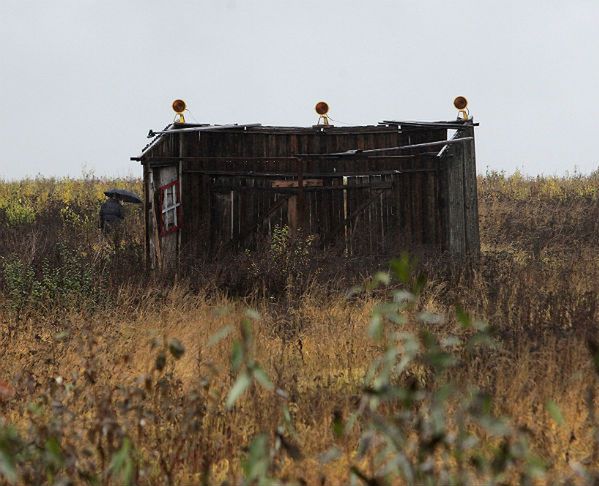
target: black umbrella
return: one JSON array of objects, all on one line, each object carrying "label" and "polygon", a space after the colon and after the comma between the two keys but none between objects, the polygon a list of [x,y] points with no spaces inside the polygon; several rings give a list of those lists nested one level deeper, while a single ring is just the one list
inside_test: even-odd
[{"label": "black umbrella", "polygon": [[126,190],[118,189],[111,189],[104,192],[105,196],[112,196],[123,201],[137,204],[141,204],[142,200],[134,193]]}]

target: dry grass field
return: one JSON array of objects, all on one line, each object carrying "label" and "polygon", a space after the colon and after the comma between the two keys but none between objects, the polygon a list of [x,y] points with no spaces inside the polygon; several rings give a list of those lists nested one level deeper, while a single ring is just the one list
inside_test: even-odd
[{"label": "dry grass field", "polygon": [[130,207],[128,233],[118,246],[100,235],[96,214],[103,190],[112,185],[141,192],[139,180],[30,180],[0,184],[0,484],[260,484],[596,484],[599,479],[599,401],[596,397],[599,366],[599,175],[535,179],[491,173],[479,178],[480,221],[483,254],[479,262],[416,261],[404,255],[386,263],[325,266],[306,244],[286,241],[284,232],[260,253],[217,264],[196,265],[175,279],[143,273],[142,217],[138,207]]}]

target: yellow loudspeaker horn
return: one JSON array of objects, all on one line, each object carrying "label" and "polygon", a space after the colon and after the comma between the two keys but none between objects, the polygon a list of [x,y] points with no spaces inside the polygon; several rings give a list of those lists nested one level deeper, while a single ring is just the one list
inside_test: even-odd
[{"label": "yellow loudspeaker horn", "polygon": [[321,125],[321,119],[323,125],[329,125],[329,118],[327,114],[329,110],[329,106],[326,102],[322,101],[319,101],[315,106],[315,110],[316,112],[319,116],[318,122],[317,124]]},{"label": "yellow loudspeaker horn", "polygon": [[470,117],[469,111],[467,107],[468,105],[468,101],[464,96],[459,96],[455,98],[453,103],[455,108],[458,109],[458,119],[468,120]]},{"label": "yellow loudspeaker horn", "polygon": [[185,123],[185,119],[183,113],[186,109],[186,104],[183,100],[179,99],[177,99],[173,101],[172,105],[172,109],[177,113],[177,118],[176,116],[175,122],[180,123]]}]

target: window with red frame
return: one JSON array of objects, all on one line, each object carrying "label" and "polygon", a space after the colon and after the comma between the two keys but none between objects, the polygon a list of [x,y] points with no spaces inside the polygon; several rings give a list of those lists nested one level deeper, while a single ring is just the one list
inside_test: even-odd
[{"label": "window with red frame", "polygon": [[161,234],[163,235],[178,231],[182,224],[182,219],[180,197],[180,190],[179,181],[176,180],[159,188],[160,194],[160,210],[161,208],[160,220]]}]

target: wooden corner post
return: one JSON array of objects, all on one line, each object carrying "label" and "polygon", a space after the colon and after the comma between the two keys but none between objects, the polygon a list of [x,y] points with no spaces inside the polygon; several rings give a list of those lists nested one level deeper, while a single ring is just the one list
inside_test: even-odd
[{"label": "wooden corner post", "polygon": [[480,253],[479,221],[476,164],[475,141],[474,126],[470,125],[458,131],[457,138],[468,137],[471,139],[466,141],[462,145],[463,168],[464,172],[464,195],[465,235],[466,251],[467,255],[474,257],[478,257]]},{"label": "wooden corner post", "polygon": [[445,177],[444,190],[445,237],[447,250],[451,256],[461,258],[466,256],[477,257],[480,252],[476,170],[474,126],[470,125],[460,128],[452,139],[456,140],[465,139],[460,143],[455,143],[442,157],[445,163],[444,172]]}]

